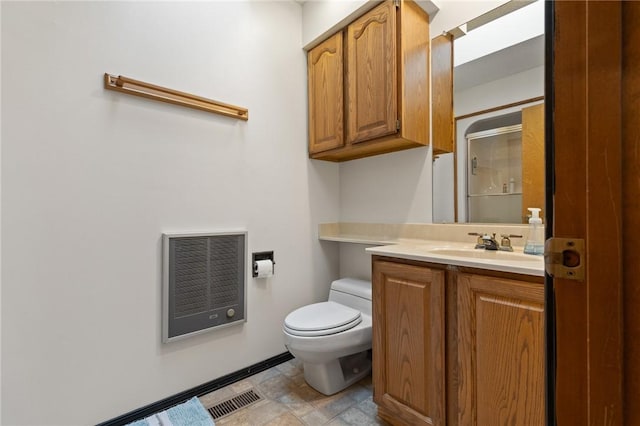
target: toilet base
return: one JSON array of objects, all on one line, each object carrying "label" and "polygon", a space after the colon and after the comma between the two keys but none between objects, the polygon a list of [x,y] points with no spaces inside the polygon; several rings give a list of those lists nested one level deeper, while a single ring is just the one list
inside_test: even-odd
[{"label": "toilet base", "polygon": [[308,363],[303,363],[304,375],[306,382],[312,387],[325,395],[332,395],[346,388],[366,376],[371,370],[371,361],[368,355],[368,350],[354,354],[345,356],[322,364]]}]

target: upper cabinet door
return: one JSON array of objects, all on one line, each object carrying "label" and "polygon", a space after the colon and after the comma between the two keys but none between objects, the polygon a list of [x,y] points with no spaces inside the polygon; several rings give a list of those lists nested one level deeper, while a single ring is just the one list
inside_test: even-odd
[{"label": "upper cabinet door", "polygon": [[313,49],[308,54],[308,85],[309,107],[309,152],[313,154],[344,146],[344,132],[343,128],[344,118],[343,112],[344,108],[343,99],[343,34],[339,32]]},{"label": "upper cabinet door", "polygon": [[527,209],[531,207],[543,208],[541,217],[544,217],[545,199],[545,179],[544,134],[545,130],[544,121],[544,104],[540,104],[522,109],[522,213],[523,223],[527,223],[530,214]]},{"label": "upper cabinet door", "polygon": [[347,121],[348,119],[347,136],[350,143],[358,143],[397,132],[397,86],[396,35],[396,8],[393,2],[388,0],[351,24],[347,30]]},{"label": "upper cabinet door", "polygon": [[431,56],[432,104],[432,143],[434,155],[452,152],[454,151],[453,83],[453,37],[449,34],[445,34],[434,38],[431,42]]}]

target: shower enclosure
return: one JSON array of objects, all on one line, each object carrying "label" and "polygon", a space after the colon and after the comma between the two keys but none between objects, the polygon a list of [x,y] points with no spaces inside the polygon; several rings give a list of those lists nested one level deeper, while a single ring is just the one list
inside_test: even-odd
[{"label": "shower enclosure", "polygon": [[522,124],[498,128],[467,134],[467,162],[468,166],[467,175],[467,215],[469,222],[486,223],[522,223]]}]

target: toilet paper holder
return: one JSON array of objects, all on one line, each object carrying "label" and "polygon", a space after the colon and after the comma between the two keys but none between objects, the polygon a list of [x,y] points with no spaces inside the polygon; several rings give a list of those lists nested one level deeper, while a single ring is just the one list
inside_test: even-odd
[{"label": "toilet paper holder", "polygon": [[262,252],[256,252],[252,253],[252,277],[258,277],[257,265],[256,261],[263,260],[272,260],[274,267],[273,273],[275,273],[275,269],[274,252],[272,251],[264,251]]}]

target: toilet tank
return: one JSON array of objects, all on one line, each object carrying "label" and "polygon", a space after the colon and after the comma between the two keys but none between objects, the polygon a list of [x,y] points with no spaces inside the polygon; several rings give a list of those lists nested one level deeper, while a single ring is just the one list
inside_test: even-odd
[{"label": "toilet tank", "polygon": [[332,282],[328,300],[356,309],[365,314],[371,315],[372,311],[372,286],[370,281],[351,278],[342,278]]}]

